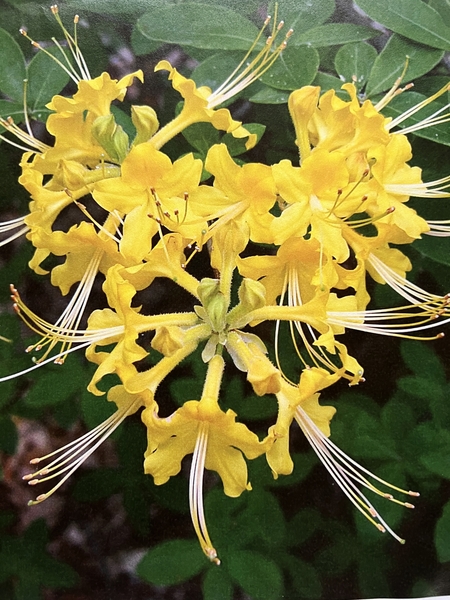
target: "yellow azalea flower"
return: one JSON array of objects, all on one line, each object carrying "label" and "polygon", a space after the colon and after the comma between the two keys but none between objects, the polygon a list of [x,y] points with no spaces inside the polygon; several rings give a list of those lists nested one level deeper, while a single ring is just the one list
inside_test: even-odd
[{"label": "yellow azalea flower", "polygon": [[78,84],[78,90],[71,98],[55,95],[47,107],[54,112],[48,117],[46,125],[48,132],[55,137],[54,147],[46,151],[44,159],[48,169],[56,168],[58,161],[62,158],[75,161],[93,168],[103,161],[111,161],[104,149],[92,135],[92,130],[95,120],[99,117],[111,114],[111,103],[115,100],[123,101],[127,89],[133,82],[134,78],[143,79],[142,71],[137,71],[124,77],[119,81],[112,79],[107,73],[103,73],[98,77],[92,80],[80,80]]},{"label": "yellow azalea flower", "polygon": [[237,121],[233,120],[229,111],[225,108],[217,109],[218,106],[236,95],[255,81],[270,68],[285,47],[292,30],[288,31],[282,43],[274,48],[279,32],[283,26],[283,20],[278,25],[275,18],[273,24],[271,35],[267,38],[266,43],[253,59],[249,59],[271,17],[267,18],[261,30],[245,56],[233,72],[219,88],[213,92],[208,86],[197,87],[194,81],[183,76],[167,61],[161,61],[155,66],[155,71],[167,70],[174,89],[180,93],[184,100],[184,105],[179,115],[154,135],[151,141],[158,150],[169,140],[192,124],[202,122],[209,122],[217,129],[230,133],[237,138],[247,138],[246,146],[248,150],[254,146],[257,140],[256,135],[250,133]]},{"label": "yellow azalea flower", "polygon": [[185,237],[192,240],[200,240],[207,227],[206,220],[196,215],[193,211],[190,196],[198,187],[202,171],[202,162],[190,153],[172,163],[168,156],[157,150],[149,143],[142,143],[132,148],[122,164],[120,177],[113,179],[106,179],[95,184],[93,194],[94,198],[99,205],[109,212],[116,210],[125,216],[123,226],[123,235],[120,245],[120,250],[123,255],[132,259],[135,263],[139,263],[151,250],[150,241],[162,226],[172,231],[178,231]]},{"label": "yellow azalea flower", "polygon": [[301,146],[301,161],[308,157],[310,150],[306,140],[310,140],[311,145],[330,152],[337,150],[346,157],[356,152],[366,152],[371,146],[387,143],[389,136],[385,126],[388,120],[376,110],[372,103],[368,100],[361,105],[358,100],[355,86],[351,84],[345,84],[341,87],[350,95],[350,101],[346,101],[339,98],[334,90],[327,91],[317,100],[320,88],[309,86],[293,92],[289,101],[290,114],[296,131],[297,139],[303,140]]},{"label": "yellow azalea flower", "polygon": [[269,428],[269,436],[273,437],[273,443],[266,452],[266,458],[276,480],[280,474],[287,475],[291,474],[293,470],[293,463],[289,453],[289,436],[291,424],[294,418],[297,406],[301,405],[302,407],[321,430],[327,438],[330,434],[330,429],[329,424],[336,411],[332,406],[321,406],[318,402],[319,394],[315,394],[308,396],[300,395],[301,389],[301,385],[297,387],[282,380],[281,389],[277,394],[278,410],[277,420],[275,424]]},{"label": "yellow azalea flower", "polygon": [[248,149],[254,146],[257,140],[257,136],[248,132],[239,121],[235,121],[231,116],[229,110],[224,108],[215,110],[213,106],[209,106],[208,98],[212,95],[211,89],[205,86],[198,88],[193,80],[183,77],[168,61],[162,60],[156,66],[154,71],[165,70],[169,72],[169,78],[174,89],[180,93],[184,100],[184,105],[179,115],[154,135],[150,141],[153,146],[158,149],[190,125],[201,122],[209,122],[217,129],[230,133],[237,138],[248,138],[246,145]]},{"label": "yellow azalea flower", "polygon": [[[207,233],[208,238],[214,235],[217,230],[231,222],[240,226],[244,233],[248,230],[248,239],[258,243],[272,243],[272,238],[269,229],[273,217],[269,212],[274,205],[276,199],[275,192],[275,187],[270,167],[256,163],[251,163],[240,166],[235,163],[224,144],[217,144],[210,149],[206,158],[205,167],[214,177],[214,189],[219,190],[222,195],[222,207],[214,213],[210,213],[208,220],[215,220]],[[218,202],[215,196],[213,201]]]},{"label": "yellow azalea flower", "polygon": [[368,193],[368,198],[364,205],[366,213],[375,216],[388,210],[391,212],[381,221],[383,226],[394,225],[403,233],[404,241],[397,235],[391,242],[396,243],[409,243],[414,239],[418,238],[429,230],[429,226],[424,219],[417,215],[416,211],[405,205],[410,196],[410,187],[422,183],[421,176],[421,170],[417,167],[410,167],[407,163],[412,157],[411,146],[405,135],[397,135],[391,137],[388,144],[372,148],[368,154],[368,160],[372,163],[371,172],[372,177],[368,185],[373,191]]},{"label": "yellow azalea flower", "polygon": [[[147,316],[139,314],[139,309],[133,308],[131,304],[136,292],[134,286],[121,276],[122,268],[119,264],[109,269],[103,288],[108,298],[108,303],[111,308],[94,311],[88,321],[87,337],[92,341],[86,352],[86,358],[99,366],[87,388],[94,394],[102,394],[95,385],[107,374],[116,373],[120,376],[123,369],[129,365],[146,357],[149,353],[136,342],[140,333],[153,330],[165,326],[192,326],[197,324],[197,318],[195,313],[181,313],[177,315],[165,315]],[[96,352],[97,345],[108,345],[113,343],[117,344],[111,352]]]},{"label": "yellow azalea flower", "polygon": [[295,420],[330,475],[353,504],[374,526],[382,532],[388,531],[398,542],[405,543],[388,525],[359,487],[368,489],[377,495],[408,508],[415,508],[411,503],[398,500],[389,493],[381,490],[372,483],[371,479],[395,491],[412,496],[418,496],[418,493],[401,489],[381,479],[351,459],[330,440],[330,422],[336,412],[333,407],[320,405],[318,401],[319,393],[302,400],[298,389],[283,381],[282,390],[277,394],[278,406],[278,416],[276,424],[269,429],[269,437],[273,437],[273,443],[265,453],[275,479],[280,475],[289,475],[294,468],[289,452],[289,432],[291,423]]},{"label": "yellow azalea flower", "polygon": [[149,287],[157,277],[163,277],[171,279],[174,283],[188,291],[192,296],[198,298],[198,287],[200,282],[186,270],[186,262],[185,249],[187,245],[187,241],[178,233],[170,233],[162,237],[159,241],[151,250],[145,258],[145,263],[141,263],[127,268],[123,271],[124,276],[138,291]]},{"label": "yellow azalea flower", "polygon": [[232,497],[237,497],[245,490],[251,489],[248,479],[246,462],[243,455],[250,459],[256,458],[264,452],[265,446],[244,424],[236,422],[236,414],[232,410],[222,411],[218,403],[218,397],[224,364],[223,358],[217,355],[210,360],[204,387],[200,401],[189,401],[167,418],[160,418],[154,408],[145,409],[142,414],[142,419],[147,428],[148,436],[148,447],[145,455],[144,468],[145,472],[152,475],[156,485],[164,484],[170,477],[179,473],[181,469],[181,462],[186,455],[193,453],[191,467],[189,492],[191,515],[196,532],[205,555],[214,562],[219,563],[216,551],[210,539],[205,521],[203,503],[203,468],[216,471],[222,480],[225,494]]}]

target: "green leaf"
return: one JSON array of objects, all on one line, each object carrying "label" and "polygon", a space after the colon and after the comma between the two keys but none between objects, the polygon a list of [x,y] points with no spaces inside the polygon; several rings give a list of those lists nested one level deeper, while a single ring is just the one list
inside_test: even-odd
[{"label": "green leaf", "polygon": [[220,135],[217,129],[216,129],[209,123],[196,123],[183,130],[182,135],[189,143],[194,148],[200,153],[200,155],[205,157],[209,149],[215,144],[219,143],[220,139]]},{"label": "green leaf", "polygon": [[415,340],[402,340],[400,347],[402,357],[407,367],[417,375],[427,379],[433,380],[441,384],[445,384],[446,380],[445,371],[441,362],[431,346],[425,343],[419,343]]},{"label": "green leaf", "polygon": [[203,579],[202,586],[203,596],[203,600],[233,600],[233,585],[226,570],[224,569],[218,568],[213,564],[207,571]]},{"label": "green leaf", "polygon": [[[238,156],[246,152],[245,142],[246,144],[246,138],[236,138],[230,133],[228,134],[224,134],[221,139],[221,143],[225,143],[231,156]],[[258,143],[265,132],[266,126],[258,123],[245,123],[244,126],[247,131],[252,134],[256,134]]]},{"label": "green leaf", "polygon": [[307,45],[315,48],[346,44],[345,43],[363,41],[372,38],[380,34],[373,29],[366,27],[349,23],[329,23],[314,28],[297,36],[293,35],[289,42],[289,46],[294,45]]},{"label": "green leaf", "polygon": [[10,455],[14,454],[16,450],[17,442],[18,438],[16,426],[9,416],[0,417],[0,450]]},{"label": "green leaf", "polygon": [[248,98],[252,103],[259,104],[283,104],[287,103],[290,94],[288,92],[277,90],[266,86],[252,95]]},{"label": "green leaf", "polygon": [[369,76],[370,71],[377,56],[375,48],[365,42],[356,42],[358,43],[349,44],[341,47],[337,53],[335,59],[335,68],[341,79],[346,82],[354,82],[356,86],[359,90],[363,88]]},{"label": "green leaf", "polygon": [[88,428],[92,429],[104,421],[114,413],[117,409],[116,405],[112,402],[107,401],[105,397],[101,397],[95,396],[86,390],[83,390],[81,397],[81,412],[85,423]]},{"label": "green leaf", "polygon": [[286,535],[286,524],[283,513],[276,497],[269,492],[261,489],[254,489],[248,497],[247,510],[242,512],[237,518],[245,523],[247,520],[252,526],[253,530],[266,547],[270,547],[277,546],[282,548]]},{"label": "green leaf", "polygon": [[307,508],[298,512],[289,523],[288,530],[288,545],[296,547],[300,546],[320,528],[322,524],[322,518],[320,514],[317,510],[311,508]]},{"label": "green leaf", "polygon": [[384,25],[393,31],[422,44],[444,50],[450,50],[450,29],[443,21],[440,15],[432,8],[420,0],[377,0],[357,0],[357,4],[365,11],[370,18]]},{"label": "green leaf", "polygon": [[450,546],[449,542],[450,538],[450,500],[444,507],[442,515],[437,522],[435,532],[434,539],[438,560],[442,563],[450,561]]},{"label": "green leaf", "polygon": [[161,43],[150,40],[142,34],[135,24],[131,36],[131,45],[132,49],[136,56],[140,56],[152,53],[156,51],[160,47]]},{"label": "green leaf", "polygon": [[85,371],[78,360],[69,360],[62,366],[58,366],[50,367],[41,373],[30,390],[27,394],[25,400],[26,404],[36,407],[48,406],[53,405],[66,400],[75,394],[83,390],[86,382]]},{"label": "green leaf", "polygon": [[[49,56],[43,52],[38,52],[33,58],[29,64],[27,70],[28,85],[27,90],[27,102],[28,106],[32,111],[43,110],[54,95],[60,93],[69,80],[69,75]],[[48,52],[60,58],[60,53],[58,49],[49,47]]]},{"label": "green leaf", "polygon": [[189,540],[178,539],[165,542],[151,549],[143,558],[137,567],[137,574],[144,580],[157,585],[172,585],[186,581],[196,575],[207,566],[207,560],[201,550],[197,540],[193,541]]},{"label": "green leaf", "polygon": [[110,468],[96,469],[82,474],[76,478],[72,495],[77,501],[84,502],[94,502],[108,497],[115,493],[122,491],[123,475],[118,469]]},{"label": "green leaf", "polygon": [[17,102],[13,102],[6,100],[0,99],[0,116],[4,118],[12,117],[16,123],[20,123],[23,119],[23,110],[24,112],[23,102],[19,103]]},{"label": "green leaf", "polygon": [[327,73],[318,72],[313,84],[321,87],[322,93],[328,90],[332,89],[337,90],[340,96],[343,92],[348,99],[348,94],[340,89],[342,85],[342,81],[338,78]]},{"label": "green leaf", "polygon": [[261,82],[277,89],[286,90],[294,90],[306,85],[311,84],[315,77],[319,66],[320,60],[318,52],[314,48],[307,46],[293,46],[289,45],[278,58],[273,66],[260,78]]},{"label": "green leaf", "polygon": [[381,52],[375,59],[367,84],[366,93],[369,97],[390,89],[395,82],[402,74],[408,56],[408,67],[403,82],[404,83],[414,80],[427,73],[442,59],[444,53],[440,50],[421,45],[398,35],[394,34],[390,38]]},{"label": "green leaf", "polygon": [[428,5],[439,13],[445,24],[450,27],[450,0],[429,0]]},{"label": "green leaf", "polygon": [[142,14],[143,11],[147,11],[151,8],[157,8],[172,4],[171,0],[125,0],[117,1],[112,3],[111,0],[95,0],[95,3],[90,0],[66,0],[64,4],[65,8],[71,6],[76,9],[78,13],[85,12],[95,12],[103,15],[108,14]]},{"label": "green leaf", "polygon": [[230,9],[217,5],[213,6],[205,4],[193,3],[185,3],[177,5],[165,6],[161,8],[157,8],[139,18],[137,25],[139,31],[150,40],[168,43],[177,44],[185,48],[192,47],[206,49],[249,50],[258,33],[258,29],[247,19]]},{"label": "green leaf", "polygon": [[24,80],[27,76],[24,56],[19,46],[13,37],[4,29],[0,29],[0,46],[1,50],[0,73],[0,91],[14,101],[21,102],[23,98],[24,84]]},{"label": "green leaf", "polygon": [[313,566],[300,559],[293,556],[288,556],[283,559],[286,565],[294,587],[298,594],[298,598],[306,598],[312,600],[321,598],[322,587],[318,572]]},{"label": "green leaf", "polygon": [[229,554],[224,560],[224,564],[233,580],[254,600],[278,600],[282,597],[283,591],[283,581],[282,574],[276,563],[257,552],[246,550],[237,550]]},{"label": "green leaf", "polygon": [[[284,20],[286,28],[291,28],[295,31],[293,35],[294,41],[296,36],[324,23],[334,12],[335,8],[335,4],[334,0],[322,0],[313,4],[310,0],[278,0],[278,15]],[[273,14],[273,8],[271,8],[269,14]]]}]

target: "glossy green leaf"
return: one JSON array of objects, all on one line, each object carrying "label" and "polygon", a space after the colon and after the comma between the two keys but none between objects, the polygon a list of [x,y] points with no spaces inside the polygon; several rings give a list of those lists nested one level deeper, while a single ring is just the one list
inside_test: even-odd
[{"label": "glossy green leaf", "polygon": [[438,560],[443,563],[450,561],[450,542],[449,544],[450,536],[450,500],[445,506],[441,517],[437,522],[434,539]]},{"label": "glossy green leaf", "polygon": [[242,53],[237,51],[232,52],[226,52],[216,53],[202,61],[194,70],[191,74],[191,77],[198,86],[207,86],[213,90],[218,89],[228,78],[238,66],[242,59]]},{"label": "glossy green leaf", "polygon": [[[284,22],[286,28],[292,28],[294,31],[293,38],[298,35],[322,24],[331,17],[335,9],[335,4],[334,0],[320,0],[320,2],[311,2],[311,0],[278,0],[278,15]],[[274,14],[274,9],[271,5],[269,9],[269,14]]]},{"label": "glossy green leaf", "polygon": [[445,24],[450,27],[450,0],[429,0],[428,5],[439,13]]},{"label": "glossy green leaf", "polygon": [[425,343],[418,343],[414,340],[402,340],[400,348],[402,357],[407,367],[417,375],[424,379],[432,380],[442,385],[446,383],[446,375],[442,363],[431,346]]},{"label": "glossy green leaf", "polygon": [[173,4],[172,0],[123,0],[112,2],[109,0],[95,0],[95,3],[90,0],[65,0],[65,6],[70,6],[76,9],[78,13],[89,11],[101,14],[141,14],[151,8],[155,9]]},{"label": "glossy green leaf", "polygon": [[344,43],[363,41],[379,35],[377,31],[368,27],[357,25],[350,23],[329,23],[314,28],[297,36],[293,36],[289,41],[289,45],[308,45],[316,48],[346,44]]},{"label": "glossy green leaf", "polygon": [[266,86],[262,89],[261,89],[247,99],[256,104],[283,104],[287,103],[290,93],[288,92],[275,89],[268,86]]},{"label": "glossy green leaf", "polygon": [[408,66],[404,77],[401,83],[405,83],[414,80],[427,73],[442,59],[444,52],[440,50],[421,45],[404,37],[394,34],[390,38],[381,52],[375,59],[367,84],[366,92],[367,96],[373,96],[389,89],[402,74],[407,60],[408,60]]},{"label": "glossy green leaf", "polygon": [[208,565],[207,560],[201,550],[197,540],[188,540],[178,539],[162,543],[151,549],[142,559],[137,568],[137,574],[144,580],[157,585],[173,585],[188,580],[197,574]]},{"label": "glossy green leaf", "polygon": [[166,6],[151,11],[140,17],[137,23],[138,30],[150,40],[168,43],[177,44],[183,47],[191,47],[207,49],[248,50],[251,46],[258,33],[258,29],[248,20],[232,10],[220,6],[192,3],[183,3],[178,5]]},{"label": "glossy green leaf", "polygon": [[374,20],[384,25],[393,31],[422,44],[436,48],[446,50],[450,50],[450,29],[443,21],[440,15],[431,7],[420,0],[378,0],[357,0],[357,4]]},{"label": "glossy green leaf", "polygon": [[215,129],[210,123],[196,123],[183,130],[182,135],[189,143],[196,150],[203,156],[205,156],[212,145],[219,143],[220,139],[220,135],[217,129]]},{"label": "glossy green leaf", "polygon": [[375,48],[366,42],[356,42],[358,43],[349,44],[341,47],[337,53],[335,59],[335,67],[338,74],[343,82],[354,82],[358,89],[364,88],[377,55]]},{"label": "glossy green leaf", "polygon": [[0,99],[0,117],[5,118],[12,117],[17,124],[23,121],[23,103],[16,102],[12,102],[7,100]]},{"label": "glossy green leaf", "polygon": [[22,101],[24,88],[24,80],[27,76],[26,72],[25,59],[21,50],[18,44],[12,36],[4,29],[0,29],[0,46],[1,50],[0,73],[0,92],[6,95],[13,100],[20,102]]},{"label": "glossy green leaf", "polygon": [[[340,89],[343,83],[340,79],[327,73],[319,72],[314,80],[313,85],[316,85],[322,88],[321,89],[322,93],[330,89],[338,90],[342,91]],[[344,92],[347,97],[348,97],[348,93]]]},{"label": "glossy green leaf", "polygon": [[[231,134],[224,134],[221,139],[221,143],[225,143],[231,156],[238,156],[246,152],[245,142],[246,144],[246,138],[236,138]],[[251,134],[255,134],[257,137],[257,143],[259,142],[265,131],[266,127],[258,123],[245,123],[244,126],[247,131]]]},{"label": "glossy green leaf", "polygon": [[213,564],[206,572],[202,582],[203,600],[233,600],[233,585],[226,570],[222,568],[217,568]]},{"label": "glossy green leaf", "polygon": [[274,64],[260,79],[265,84],[277,89],[286,90],[294,90],[306,85],[311,84],[315,77],[319,66],[320,60],[318,52],[314,48],[307,46],[294,46],[288,45]]},{"label": "glossy green leaf", "polygon": [[131,46],[136,56],[139,56],[152,53],[160,47],[161,43],[150,40],[141,33],[136,25],[133,29],[131,36]]},{"label": "glossy green leaf", "polygon": [[254,600],[278,600],[282,597],[283,591],[283,581],[282,574],[276,563],[257,552],[246,550],[238,550],[230,552],[224,564],[228,570],[233,580]]},{"label": "glossy green leaf", "polygon": [[[28,107],[34,111],[44,108],[45,104],[49,102],[54,95],[60,93],[71,77],[49,56],[43,52],[38,52],[29,63],[27,70],[28,85],[27,88],[27,99]],[[60,58],[60,51],[54,48],[51,48],[47,50],[52,54]]]}]

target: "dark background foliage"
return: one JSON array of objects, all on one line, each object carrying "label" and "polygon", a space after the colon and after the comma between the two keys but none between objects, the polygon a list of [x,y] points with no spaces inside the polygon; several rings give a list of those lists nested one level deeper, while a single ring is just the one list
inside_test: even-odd
[{"label": "dark background foliage", "polygon": [[[29,471],[29,460],[64,445],[103,420],[111,411],[105,398],[93,398],[84,390],[93,369],[79,356],[71,355],[63,367],[51,365],[0,385],[0,443],[2,471],[0,502],[0,597],[7,599],[119,600],[204,598],[208,600],[348,599],[381,596],[404,597],[450,594],[450,430],[448,341],[424,342],[355,334],[348,335],[347,344],[365,368],[366,383],[355,390],[339,384],[322,395],[322,400],[339,408],[332,425],[332,439],[356,460],[398,486],[422,492],[412,512],[380,499],[376,507],[407,542],[405,547],[371,527],[353,508],[324,470],[300,432],[293,433],[292,448],[295,465],[294,475],[274,481],[262,457],[249,465],[253,491],[235,500],[225,497],[214,474],[207,474],[206,512],[211,534],[224,561],[220,568],[210,565],[199,550],[189,519],[186,472],[159,488],[141,470],[147,435],[138,415],[128,420],[52,498],[37,507],[26,507],[34,492],[20,478]],[[355,81],[361,96],[377,100],[403,71],[406,55],[410,56],[405,81],[415,80],[415,94],[431,94],[448,79],[450,40],[450,8],[448,0],[338,1],[279,0],[278,15],[296,30],[277,65],[242,94],[231,106],[234,117],[266,127],[260,144],[247,156],[238,144],[232,152],[241,159],[272,163],[284,158],[295,159],[294,134],[285,104],[290,91],[308,83],[338,89],[344,81]],[[233,0],[203,0],[202,4],[156,0],[65,0],[59,8],[68,29],[75,11],[80,14],[80,43],[94,77],[106,68],[115,78],[142,67],[146,83],[132,87],[126,101],[154,106],[163,124],[172,118],[178,99],[163,76],[152,71],[163,56],[198,83],[215,87],[226,77],[273,6],[254,0],[239,5]],[[27,0],[0,1],[0,91],[0,115],[21,120],[23,78],[29,77],[28,108],[37,136],[48,113],[45,104],[68,83],[60,70],[45,58],[37,58],[28,42],[17,34],[22,25],[39,41],[61,36],[47,6]],[[32,274],[26,266],[32,251],[24,239],[0,249],[0,334],[13,342],[0,342],[0,377],[30,367],[30,357],[23,352],[32,339],[10,307],[8,283],[13,282],[34,311],[54,323],[66,304],[45,278]],[[407,250],[414,264],[413,281],[441,295],[449,290],[450,245],[447,239],[425,239]],[[424,181],[448,175],[450,128],[445,124],[412,137],[415,164],[424,167]],[[277,408],[272,398],[256,399],[241,378],[229,375],[222,400],[257,430],[264,431]],[[0,142],[0,205],[4,220],[26,213],[28,197],[18,184],[20,151]],[[199,395],[204,368],[198,355],[192,356],[158,392],[167,409]],[[199,124],[164,149],[174,158],[192,150],[201,157],[220,134]],[[150,311],[165,310],[172,291],[164,281],[157,281],[144,299]],[[412,200],[423,216],[448,214],[447,200]],[[374,306],[387,306],[399,301],[382,286],[372,290]],[[385,111],[393,116],[418,99],[408,92]],[[99,280],[88,308],[102,307],[104,301]],[[298,368],[289,349],[282,358],[287,370]],[[203,275],[207,261],[198,256],[192,266]],[[126,130],[129,120],[125,109],[115,114]],[[260,334],[268,341],[273,332],[264,329]]]}]

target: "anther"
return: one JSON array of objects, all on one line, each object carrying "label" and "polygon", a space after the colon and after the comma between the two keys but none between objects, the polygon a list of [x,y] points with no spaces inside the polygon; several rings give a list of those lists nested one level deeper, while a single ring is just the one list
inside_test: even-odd
[{"label": "anther", "polygon": [[51,12],[55,15],[58,14],[59,10],[58,9],[58,5],[56,4],[52,5],[50,7]]},{"label": "anther", "polygon": [[34,486],[35,485],[39,483],[39,479],[33,479],[29,481],[28,480],[28,485]]},{"label": "anther", "polygon": [[420,493],[419,492],[409,491],[407,493],[412,496],[419,497],[420,495]]},{"label": "anther", "polygon": [[404,505],[406,508],[413,509],[415,508],[415,505],[411,504],[412,503],[405,502]]},{"label": "anther", "polygon": [[278,31],[280,31],[284,25],[284,21],[282,20],[281,20],[278,25],[277,28]]},{"label": "anther", "polygon": [[386,530],[381,524],[377,523],[376,526],[379,531],[383,533],[387,532],[386,531]]},{"label": "anther", "polygon": [[31,465],[37,464],[39,463],[41,459],[39,458],[34,458],[29,461]]}]

